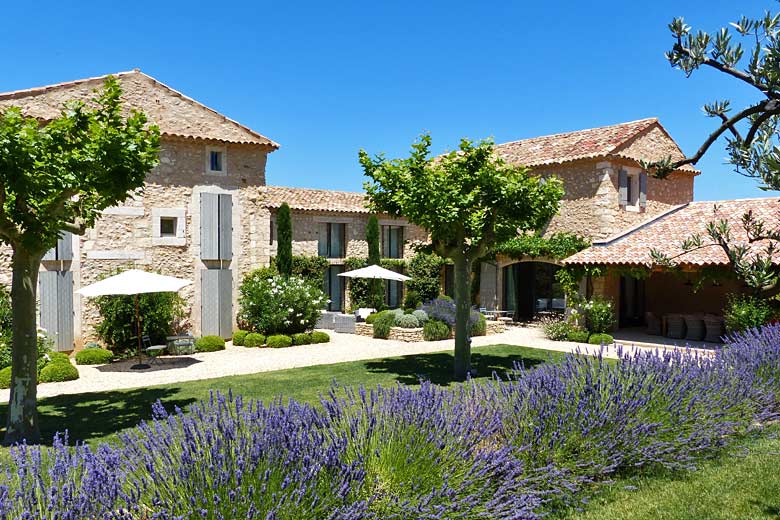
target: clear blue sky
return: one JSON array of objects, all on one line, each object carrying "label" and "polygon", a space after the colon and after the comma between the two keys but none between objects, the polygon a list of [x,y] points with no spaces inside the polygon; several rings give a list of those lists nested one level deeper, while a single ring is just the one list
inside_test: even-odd
[{"label": "clear blue sky", "polygon": [[[137,68],[281,143],[281,149],[269,156],[268,184],[359,190],[364,179],[356,158],[360,147],[394,156],[405,154],[412,140],[423,131],[431,132],[437,152],[454,147],[461,137],[492,137],[498,142],[657,116],[687,154],[693,152],[716,123],[701,114],[702,103],[727,96],[740,104],[757,98],[751,91],[708,70],[688,78],[668,65],[663,55],[673,42],[665,26],[674,15],[682,15],[695,27],[713,31],[744,14],[755,15],[780,6],[768,0],[661,0],[647,3],[621,0],[598,2],[457,2],[453,1],[379,2],[184,2],[136,0],[132,2],[57,1],[13,2],[4,5],[0,47],[0,92]],[[740,177],[724,164],[723,146],[714,147],[700,166],[695,195],[698,200],[763,196],[754,181]]]}]

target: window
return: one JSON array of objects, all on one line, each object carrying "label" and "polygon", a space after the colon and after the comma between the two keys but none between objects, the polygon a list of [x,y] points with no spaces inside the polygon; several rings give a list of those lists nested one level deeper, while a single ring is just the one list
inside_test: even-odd
[{"label": "window", "polygon": [[629,171],[622,168],[619,172],[619,203],[620,207],[628,211],[638,212],[643,210],[646,206],[647,202],[647,173],[637,170]]},{"label": "window", "polygon": [[276,219],[277,218],[273,217],[270,219],[269,240],[269,245],[273,245],[273,244],[276,239]]},{"label": "window", "polygon": [[185,227],[186,220],[185,218],[186,210],[183,208],[152,208],[152,244],[156,246],[186,246]]},{"label": "window", "polygon": [[639,175],[635,173],[628,174],[627,189],[627,206],[637,207],[639,196]]},{"label": "window", "polygon": [[325,274],[323,292],[328,295],[329,301],[327,311],[343,311],[345,296],[345,284],[343,278],[337,275],[345,271],[345,266],[341,265],[334,265],[327,268]]},{"label": "window", "polygon": [[320,230],[318,249],[319,256],[330,258],[344,258],[346,255],[346,244],[345,240],[346,234],[346,224],[342,223],[322,223]]},{"label": "window", "polygon": [[382,256],[386,258],[403,258],[403,226],[382,225],[381,227],[382,247]]},{"label": "window", "polygon": [[206,173],[216,175],[224,175],[227,173],[225,164],[226,154],[225,148],[221,147],[206,147]]},{"label": "window", "polygon": [[176,231],[177,217],[160,217],[160,237],[176,237]]}]

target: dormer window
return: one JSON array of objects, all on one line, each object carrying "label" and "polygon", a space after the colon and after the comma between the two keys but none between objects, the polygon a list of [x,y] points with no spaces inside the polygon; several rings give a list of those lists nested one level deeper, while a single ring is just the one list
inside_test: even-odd
[{"label": "dormer window", "polygon": [[619,182],[619,205],[623,210],[638,212],[643,211],[647,203],[647,173],[642,171],[621,169],[618,176]]},{"label": "dormer window", "polygon": [[206,147],[206,173],[214,175],[226,175],[226,152],[224,147]]}]

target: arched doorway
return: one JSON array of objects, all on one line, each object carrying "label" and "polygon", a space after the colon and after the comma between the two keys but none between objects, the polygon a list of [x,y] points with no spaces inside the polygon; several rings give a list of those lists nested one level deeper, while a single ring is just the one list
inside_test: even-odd
[{"label": "arched doorway", "polygon": [[514,319],[518,321],[529,320],[540,314],[564,313],[565,308],[565,299],[562,288],[554,277],[560,266],[544,262],[519,262],[503,267],[503,301],[505,310],[514,311]]}]

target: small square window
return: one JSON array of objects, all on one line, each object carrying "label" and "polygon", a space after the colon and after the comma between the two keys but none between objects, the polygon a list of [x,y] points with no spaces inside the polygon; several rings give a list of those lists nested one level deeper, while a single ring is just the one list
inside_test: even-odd
[{"label": "small square window", "polygon": [[160,237],[176,237],[177,219],[176,217],[160,217]]},{"label": "small square window", "polygon": [[222,163],[223,159],[222,152],[211,150],[210,153],[210,171],[221,172],[222,170]]}]

